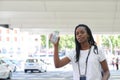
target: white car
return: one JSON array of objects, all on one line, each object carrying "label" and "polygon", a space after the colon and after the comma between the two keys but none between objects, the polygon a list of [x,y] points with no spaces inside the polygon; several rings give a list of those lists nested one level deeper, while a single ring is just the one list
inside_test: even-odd
[{"label": "white car", "polygon": [[5,58],[1,58],[5,63],[9,65],[9,67],[13,73],[14,72],[16,71],[16,65],[12,63],[9,59]]},{"label": "white car", "polygon": [[30,58],[26,59],[26,61],[24,67],[24,72],[26,73],[28,71],[34,72],[33,71],[46,72],[47,71],[47,67],[46,62],[45,64],[43,60],[42,62],[39,58]]},{"label": "white car", "polygon": [[0,59],[0,79],[3,79],[1,80],[5,79],[9,79],[10,80],[12,76],[12,72],[9,67],[4,61]]}]

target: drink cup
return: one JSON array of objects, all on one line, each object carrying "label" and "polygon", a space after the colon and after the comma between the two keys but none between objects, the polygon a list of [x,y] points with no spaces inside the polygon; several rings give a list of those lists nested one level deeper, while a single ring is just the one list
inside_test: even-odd
[{"label": "drink cup", "polygon": [[53,43],[55,43],[53,44],[57,43],[59,35],[59,32],[58,31],[54,31],[54,32],[50,34],[50,36],[49,40]]}]

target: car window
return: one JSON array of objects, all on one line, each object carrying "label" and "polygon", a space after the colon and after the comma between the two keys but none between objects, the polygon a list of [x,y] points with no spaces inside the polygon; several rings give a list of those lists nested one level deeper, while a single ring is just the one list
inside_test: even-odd
[{"label": "car window", "polygon": [[12,62],[6,59],[4,59],[5,62],[9,64],[12,64]]},{"label": "car window", "polygon": [[1,64],[4,63],[6,63],[2,60],[1,59]]},{"label": "car window", "polygon": [[38,60],[36,59],[27,59],[26,62],[35,63],[33,62],[38,62]]},{"label": "car window", "polygon": [[0,63],[1,65],[1,61],[0,59]]}]

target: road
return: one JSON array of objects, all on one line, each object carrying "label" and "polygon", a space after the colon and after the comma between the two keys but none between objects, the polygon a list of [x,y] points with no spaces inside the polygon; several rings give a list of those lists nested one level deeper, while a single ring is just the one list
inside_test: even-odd
[{"label": "road", "polygon": [[110,80],[120,80],[120,70],[112,70],[110,71],[111,75]]},{"label": "road", "polygon": [[12,80],[72,80],[72,72],[70,71],[51,71],[47,72],[40,73],[36,72],[32,73],[30,72],[26,73],[22,72],[17,72],[13,73],[13,75]]},{"label": "road", "polygon": [[[22,71],[17,72],[13,73],[13,75],[12,80],[72,80],[72,71],[51,71],[40,73],[36,72],[32,73],[31,72],[25,73]],[[111,72],[111,76],[109,80],[120,80],[120,70],[117,71],[113,70],[111,71],[109,72]]]},{"label": "road", "polygon": [[[62,68],[59,68],[57,69],[52,66],[50,66],[48,67],[48,71],[46,72],[41,73],[37,72],[31,73],[32,72],[25,73],[22,71],[18,71],[13,73],[13,75],[12,80],[72,80],[72,69],[71,65],[69,65]],[[120,70],[118,70],[110,68],[110,71],[111,75],[109,80],[120,80]]]}]

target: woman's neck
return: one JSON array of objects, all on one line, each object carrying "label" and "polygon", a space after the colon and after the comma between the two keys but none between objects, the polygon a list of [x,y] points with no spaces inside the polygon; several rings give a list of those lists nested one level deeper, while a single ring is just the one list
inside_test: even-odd
[{"label": "woman's neck", "polygon": [[81,50],[85,50],[90,48],[92,46],[88,43],[83,43],[85,44],[81,44]]}]

